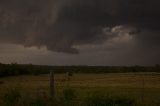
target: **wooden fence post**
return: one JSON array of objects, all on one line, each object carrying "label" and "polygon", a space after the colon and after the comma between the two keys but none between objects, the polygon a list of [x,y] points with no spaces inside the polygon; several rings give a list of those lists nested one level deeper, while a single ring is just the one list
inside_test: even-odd
[{"label": "wooden fence post", "polygon": [[54,98],[55,96],[55,84],[54,71],[51,70],[50,73],[50,94],[51,98]]}]

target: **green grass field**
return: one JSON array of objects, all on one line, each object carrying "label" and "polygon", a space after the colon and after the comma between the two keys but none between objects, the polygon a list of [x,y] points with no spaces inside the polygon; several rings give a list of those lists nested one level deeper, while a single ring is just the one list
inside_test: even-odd
[{"label": "green grass field", "polygon": [[[71,88],[75,90],[77,98],[76,97],[77,102],[83,101],[86,97],[90,95],[95,93],[100,94],[110,95],[112,96],[129,97],[135,99],[136,103],[137,106],[160,106],[160,74],[158,73],[110,73],[108,74],[73,74],[73,75],[70,79],[70,81],[67,80],[68,76],[65,74],[57,74],[55,75],[56,85],[56,97],[60,97],[62,94],[63,89],[67,88]],[[44,96],[49,95],[49,75],[40,75],[38,76],[18,76],[2,78],[0,80],[2,82],[4,82],[0,84],[0,106],[3,106],[3,99],[5,94],[10,90],[14,88],[16,88],[20,90],[21,94],[25,97]]]}]

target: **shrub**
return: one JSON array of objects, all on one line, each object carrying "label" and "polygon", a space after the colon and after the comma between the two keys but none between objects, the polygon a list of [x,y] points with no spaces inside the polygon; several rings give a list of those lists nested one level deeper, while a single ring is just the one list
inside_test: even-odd
[{"label": "shrub", "polygon": [[113,97],[102,95],[93,95],[88,98],[87,99],[85,104],[88,106],[134,106],[135,105],[135,101],[132,99],[125,97]]},{"label": "shrub", "polygon": [[16,106],[17,103],[21,97],[20,92],[18,89],[12,89],[12,90],[6,93],[4,97],[4,101],[7,106]]},{"label": "shrub", "polygon": [[64,99],[67,101],[74,100],[72,99],[76,98],[76,91],[74,89],[66,88],[68,89],[64,89],[63,92]]},{"label": "shrub", "polygon": [[34,98],[31,102],[29,106],[47,106],[47,103],[46,103],[44,98],[39,97],[35,97],[37,98]]},{"label": "shrub", "polygon": [[127,97],[116,97],[114,101],[115,103],[116,104],[118,105],[116,106],[134,106],[135,104],[135,100]]},{"label": "shrub", "polygon": [[68,76],[71,77],[73,76],[73,73],[72,72],[68,72]]}]

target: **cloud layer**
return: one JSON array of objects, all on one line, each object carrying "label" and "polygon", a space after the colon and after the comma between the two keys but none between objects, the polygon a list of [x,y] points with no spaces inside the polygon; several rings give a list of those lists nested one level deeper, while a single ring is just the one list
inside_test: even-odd
[{"label": "cloud layer", "polygon": [[[114,47],[118,48],[118,42],[130,42],[134,41],[134,47],[136,51],[150,48],[154,48],[154,51],[160,49],[160,31],[159,33],[160,25],[160,1],[158,0],[94,0],[32,0],[0,0],[0,42],[7,43],[24,45],[26,47],[36,46],[36,47],[40,48],[44,46],[49,50],[57,52],[72,53],[78,53],[80,49],[82,50],[84,46],[95,46],[108,44],[113,45],[108,48]],[[102,47],[104,51],[107,49]]]}]

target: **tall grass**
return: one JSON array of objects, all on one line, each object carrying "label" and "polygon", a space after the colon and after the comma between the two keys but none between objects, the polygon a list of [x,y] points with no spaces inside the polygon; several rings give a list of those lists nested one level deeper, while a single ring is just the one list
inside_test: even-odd
[{"label": "tall grass", "polygon": [[19,89],[15,88],[11,90],[6,93],[4,97],[4,104],[7,106],[16,106],[18,103],[21,97],[21,95]]},{"label": "tall grass", "polygon": [[[111,96],[103,94],[96,94],[94,93],[88,96],[84,99],[77,99],[78,95],[79,96],[76,90],[71,88],[67,88],[62,91],[62,95],[57,95],[54,99],[50,99],[50,97],[49,95],[41,96],[37,96],[32,94],[32,96],[26,96],[22,95],[19,89],[13,89],[7,92],[4,96],[4,102],[5,106],[135,106],[136,104],[135,100],[134,99],[123,96]],[[82,100],[84,101],[81,101]]]}]

